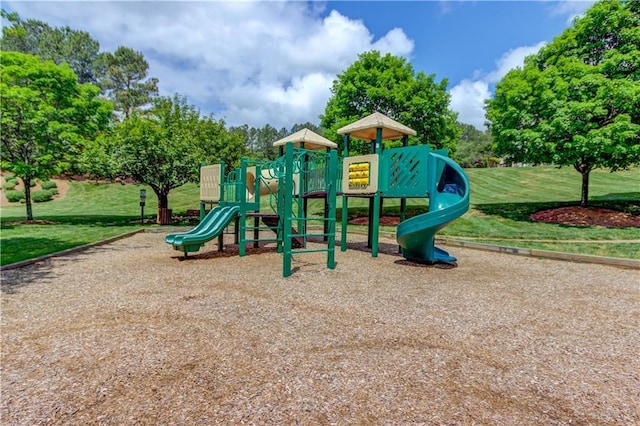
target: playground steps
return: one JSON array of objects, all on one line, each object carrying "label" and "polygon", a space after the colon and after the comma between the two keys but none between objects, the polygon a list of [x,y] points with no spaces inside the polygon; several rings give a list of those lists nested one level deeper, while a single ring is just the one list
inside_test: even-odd
[{"label": "playground steps", "polygon": [[[275,214],[248,213],[247,216],[252,217],[259,217],[264,224],[277,234],[278,227],[278,223],[280,218],[279,215]],[[296,248],[300,248],[304,246],[302,238],[298,237],[292,237],[292,247]],[[298,234],[297,230],[294,228],[292,228],[292,234]]]}]

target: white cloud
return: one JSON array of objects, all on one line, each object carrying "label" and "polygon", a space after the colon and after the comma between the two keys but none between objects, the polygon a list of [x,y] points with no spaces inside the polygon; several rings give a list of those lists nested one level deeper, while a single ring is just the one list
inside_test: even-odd
[{"label": "white cloud", "polygon": [[484,81],[463,80],[450,90],[451,100],[451,108],[459,114],[458,120],[463,123],[475,125],[474,126],[479,129],[485,128],[484,101],[490,97],[489,84]]},{"label": "white cloud", "polygon": [[[485,119],[484,100],[492,96],[492,86],[499,81],[511,70],[523,66],[525,57],[538,52],[546,43],[540,42],[534,45],[518,47],[511,49],[502,55],[496,62],[495,69],[487,73],[480,71],[475,71],[470,79],[463,80],[450,90],[452,110],[459,112],[459,121],[473,125],[480,130],[485,128]],[[550,16],[567,16],[567,25],[571,25],[575,18],[585,13],[588,8],[592,6],[595,0],[561,0],[551,2]]]},{"label": "white cloud", "polygon": [[523,66],[525,57],[535,53],[546,44],[544,41],[531,46],[522,46],[511,49],[505,53],[497,60],[495,69],[487,73],[478,72],[474,72],[473,79],[464,79],[450,90],[451,100],[451,108],[459,114],[459,121],[465,123],[474,125],[478,129],[485,129],[485,118],[484,101],[491,97],[491,86],[498,82],[511,70]]},{"label": "white cloud", "polygon": [[327,14],[321,14],[326,4],[313,2],[216,2],[162,2],[113,1],[103,2],[5,2],[6,6],[18,12],[23,19],[38,19],[55,26],[66,26],[85,31],[100,42],[102,50],[112,51],[119,46],[126,46],[142,52],[150,65],[149,75],[159,78],[161,95],[180,93],[206,113],[212,112],[232,125],[247,124],[260,128],[268,123],[278,127],[289,127],[298,122],[317,122],[328,100],[333,79],[357,59],[357,55],[371,49],[406,57],[411,55],[414,45],[401,28],[395,28],[376,40],[362,21],[349,18],[334,10]]},{"label": "white cloud", "polygon": [[584,14],[595,2],[595,0],[560,0],[552,7],[551,12],[551,16],[560,16],[565,15],[567,16],[566,23],[571,24],[575,18],[580,16]]},{"label": "white cloud", "polygon": [[522,67],[524,63],[524,59],[528,56],[537,53],[547,42],[540,42],[531,46],[522,46],[511,49],[501,56],[496,62],[496,68],[485,76],[483,80],[491,83],[495,83],[499,81],[511,70],[517,68]]}]

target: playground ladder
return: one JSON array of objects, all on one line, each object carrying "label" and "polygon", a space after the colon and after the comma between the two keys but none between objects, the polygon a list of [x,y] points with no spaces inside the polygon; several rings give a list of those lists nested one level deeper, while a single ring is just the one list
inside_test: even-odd
[{"label": "playground ladder", "polygon": [[[282,221],[283,238],[278,244],[282,244],[283,260],[283,277],[291,276],[291,268],[293,253],[327,252],[327,268],[335,269],[335,239],[336,211],[337,151],[333,150],[327,153],[297,149],[291,143],[286,145],[285,152],[285,172],[283,177],[280,181],[279,198],[282,207],[280,217]],[[329,205],[328,217],[320,218],[303,216],[302,199],[305,191],[298,191],[297,200],[294,194],[293,178],[295,173],[300,173],[300,188],[305,188],[305,180],[316,168],[326,166],[325,180],[326,199]],[[292,241],[295,236],[302,237],[305,242],[307,238],[314,236],[327,238],[327,248],[313,249],[302,248],[294,250],[292,246]],[[311,221],[319,221],[324,222],[328,225],[322,227],[328,231],[320,233],[308,233],[306,224]],[[294,222],[298,224],[299,233],[295,235],[292,230]]]}]

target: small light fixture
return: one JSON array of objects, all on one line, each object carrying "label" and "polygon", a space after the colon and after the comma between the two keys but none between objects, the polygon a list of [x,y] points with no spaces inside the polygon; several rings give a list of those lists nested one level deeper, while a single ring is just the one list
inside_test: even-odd
[{"label": "small light fixture", "polygon": [[144,224],[144,208],[146,200],[146,190],[144,189],[140,189],[139,196],[140,194],[141,219],[141,224]]}]

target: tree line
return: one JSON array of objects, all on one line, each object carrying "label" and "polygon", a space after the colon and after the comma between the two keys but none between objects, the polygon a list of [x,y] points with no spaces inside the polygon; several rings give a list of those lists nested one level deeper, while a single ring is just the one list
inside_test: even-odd
[{"label": "tree line", "polygon": [[[341,145],[343,139],[334,133],[340,125],[378,110],[419,130],[419,134],[411,143],[429,143],[454,150],[460,130],[455,115],[448,107],[447,81],[435,82],[435,77],[413,72],[412,65],[404,59],[373,52],[365,53],[335,81],[333,97],[319,126],[309,122],[278,129],[268,124],[261,128],[244,126],[229,127],[223,120],[204,115],[179,94],[168,97],[158,96],[158,78],[148,76],[149,66],[142,53],[121,45],[113,52],[101,52],[98,41],[85,32],[66,27],[56,28],[37,20],[22,20],[17,14],[2,11],[2,16],[11,24],[3,28],[0,57],[2,102],[2,168],[16,174],[24,182],[27,220],[33,219],[30,192],[31,182],[65,172],[97,179],[127,177],[150,186],[157,196],[159,209],[167,208],[169,191],[186,183],[198,180],[200,164],[224,161],[231,168],[236,167],[243,155],[259,160],[272,160],[278,157],[272,143],[305,127],[333,139]],[[349,79],[362,80],[363,74],[376,75],[376,81],[370,80],[358,106],[339,102],[341,90]],[[381,91],[377,86],[383,84],[387,88]]]},{"label": "tree line", "polygon": [[[167,208],[169,190],[198,179],[199,164],[223,161],[234,168],[243,156],[270,161],[278,155],[271,143],[305,127],[343,146],[337,129],[376,110],[418,131],[409,144],[430,144],[435,148],[445,148],[465,167],[484,167],[497,163],[497,154],[508,162],[547,163],[572,166],[583,175],[582,204],[588,201],[588,174],[593,168],[607,167],[614,171],[640,163],[640,2],[617,0],[597,2],[567,30],[539,52],[527,58],[524,67],[510,71],[497,85],[494,98],[486,101],[488,132],[459,122],[449,106],[448,80],[415,71],[406,59],[374,51],[364,53],[334,80],[330,97],[318,125],[309,122],[278,129],[268,124],[261,128],[244,126],[229,127],[224,121],[202,113],[182,95],[158,96],[158,79],[147,75],[149,66],[142,53],[121,45],[113,52],[101,52],[99,43],[87,33],[66,27],[55,28],[36,20],[23,20],[16,14],[2,10],[2,16],[11,24],[3,27],[0,52],[1,140],[2,169],[14,172],[24,182],[28,221],[33,219],[29,194],[29,182],[65,172],[100,178],[129,177],[152,188],[158,197],[159,208]],[[368,144],[353,142],[353,153],[368,153]]]}]

